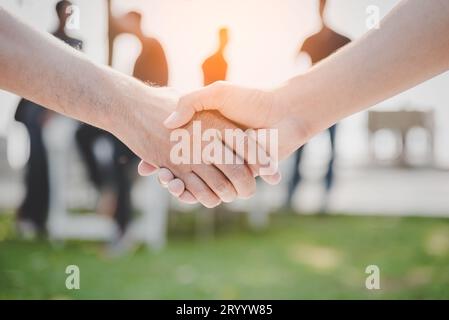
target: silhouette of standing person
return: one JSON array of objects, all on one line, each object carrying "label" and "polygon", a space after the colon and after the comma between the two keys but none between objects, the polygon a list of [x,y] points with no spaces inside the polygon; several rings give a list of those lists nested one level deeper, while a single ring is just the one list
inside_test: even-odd
[{"label": "silhouette of standing person", "polygon": [[142,43],[142,49],[141,53],[137,59],[134,66],[133,76],[142,81],[156,86],[163,87],[168,85],[168,66],[166,56],[163,48],[159,41],[152,37],[148,37],[143,34],[140,27],[141,23],[141,15],[136,12],[131,12],[127,14],[128,19],[132,19],[139,26],[134,33]]},{"label": "silhouette of standing person", "polygon": [[[111,202],[110,189],[115,195],[115,200],[111,203],[106,203],[106,208],[114,218],[119,229],[119,235],[115,244],[120,247],[120,242],[132,218],[132,208],[131,193],[134,168],[131,167],[139,160],[124,144],[109,133],[83,123],[77,131],[77,140],[79,148],[88,168],[90,178],[94,185],[106,195],[106,202]],[[141,14],[137,12],[130,12],[119,18],[112,17],[109,1],[109,40],[110,44],[109,63],[112,64],[113,58],[113,43],[116,37],[123,33],[129,33],[135,35],[141,43],[142,47],[141,52],[134,64],[133,76],[141,81],[153,86],[163,87],[168,85],[168,65],[165,53],[162,46],[158,40],[144,35],[141,29]],[[100,138],[106,138],[113,146],[113,157],[111,166],[107,168],[102,168],[96,159],[93,151],[95,142]]]},{"label": "silhouette of standing person", "polygon": [[217,81],[224,81],[227,77],[227,73],[228,65],[226,61],[224,56],[224,52],[228,43],[228,28],[221,28],[219,31],[219,46],[217,51],[211,56],[205,60],[202,66],[203,73],[204,77],[204,87]]},{"label": "silhouette of standing person", "polygon": [[[37,104],[26,99],[21,99],[16,110],[15,119],[25,125],[30,139],[30,155],[26,166],[25,183],[25,196],[23,201],[17,211],[17,223],[18,231],[26,237],[31,237],[37,234],[43,234],[46,230],[46,223],[48,214],[49,200],[49,180],[47,151],[43,139],[43,129],[46,121],[50,116],[52,112]],[[64,0],[57,3],[55,7],[59,22],[57,29],[53,33],[53,35],[78,50],[82,49],[82,41],[71,37],[67,35],[65,29],[66,23],[70,13],[68,9],[72,4],[68,1]]]},{"label": "silhouette of standing person", "polygon": [[[140,13],[132,11],[126,14],[122,19],[122,23],[132,26],[131,32],[139,39],[142,45],[141,52],[134,64],[133,75],[136,78],[152,86],[164,87],[168,85],[169,73],[167,59],[163,48],[160,42],[155,38],[144,35],[141,29],[141,25],[142,17]],[[131,172],[135,172],[135,165],[139,159],[128,147],[119,140],[114,137],[114,167],[116,170],[118,193],[116,216],[119,225],[127,226],[131,218],[132,210],[131,196],[132,178]]]},{"label": "silhouette of standing person", "polygon": [[[114,18],[110,15],[110,29],[109,40],[111,44],[119,34],[126,33],[130,33],[136,36],[141,43],[142,47],[141,52],[134,64],[133,76],[138,79],[151,85],[163,87],[168,85],[168,65],[164,49],[161,44],[156,38],[147,36],[142,32],[141,27],[142,16],[139,12],[132,11],[119,18]],[[111,45],[110,59],[110,63],[112,63],[112,54],[113,56],[112,46]]]},{"label": "silhouette of standing person", "polygon": [[[331,55],[336,51],[351,42],[350,39],[336,32],[327,26],[325,22],[324,16],[326,9],[326,0],[319,0],[319,12],[322,24],[322,29],[317,33],[308,38],[299,50],[299,54],[303,52],[309,55],[311,59],[312,65],[317,63]],[[294,172],[288,187],[287,206],[291,207],[294,193],[301,180],[301,174],[299,168],[305,145],[296,152],[294,159]],[[331,147],[331,156],[325,178],[326,195],[328,194],[332,187],[334,179],[334,174],[333,169],[335,157],[335,141],[337,124],[336,124],[328,129]],[[323,211],[325,211],[326,203],[323,206]]]}]

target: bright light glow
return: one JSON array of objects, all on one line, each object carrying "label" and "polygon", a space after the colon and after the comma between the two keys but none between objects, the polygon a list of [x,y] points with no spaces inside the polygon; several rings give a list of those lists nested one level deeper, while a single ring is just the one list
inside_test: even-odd
[{"label": "bright light glow", "polygon": [[[307,68],[307,60],[296,58],[296,51],[305,37],[319,27],[316,6],[316,1],[304,1],[244,0],[174,0],[172,1],[161,1],[139,2],[135,1],[117,2],[114,11],[118,14],[134,9],[144,12],[143,27],[146,34],[154,36],[162,42],[168,56],[170,69],[170,84],[182,90],[189,90],[200,87],[202,83],[201,65],[205,58],[214,52],[217,46],[219,28],[225,26],[229,28],[230,40],[226,54],[229,65],[228,79],[241,84],[266,87],[280,84],[289,77]],[[295,13],[286,16],[286,12]]]}]

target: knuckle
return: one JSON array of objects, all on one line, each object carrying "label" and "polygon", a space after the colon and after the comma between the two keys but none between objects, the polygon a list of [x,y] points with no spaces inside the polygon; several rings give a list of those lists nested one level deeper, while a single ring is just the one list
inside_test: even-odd
[{"label": "knuckle", "polygon": [[243,166],[227,164],[223,165],[227,167],[227,172],[226,174],[229,180],[235,185],[240,181],[245,173],[242,169]]},{"label": "knuckle", "polygon": [[261,176],[261,167],[256,164],[252,165],[250,165],[250,169],[252,176],[252,177],[256,178],[255,177]]},{"label": "knuckle", "polygon": [[201,103],[198,103],[199,93],[193,93],[185,95],[179,98],[178,103],[178,110],[182,110],[191,109],[197,112],[202,111],[202,107]]},{"label": "knuckle", "polygon": [[230,178],[234,185],[238,186],[238,192],[241,197],[249,197],[254,195],[256,188],[256,184],[255,180],[247,167],[243,165],[233,165],[230,169]]},{"label": "knuckle", "polygon": [[182,108],[187,106],[191,100],[190,97],[190,95],[188,95],[180,97],[178,102],[178,106]]},{"label": "knuckle", "polygon": [[221,194],[226,193],[230,190],[231,185],[224,179],[226,178],[220,178],[214,182],[214,186],[213,186],[216,191],[217,192]]},{"label": "knuckle", "polygon": [[225,91],[226,87],[226,83],[227,82],[219,80],[221,81],[217,81],[210,85],[210,88],[213,94],[217,97],[219,97],[221,93],[222,93]]},{"label": "knuckle", "polygon": [[211,85],[212,88],[217,89],[223,88],[225,86],[226,82],[222,80],[218,80],[220,81],[217,81],[212,84]]}]

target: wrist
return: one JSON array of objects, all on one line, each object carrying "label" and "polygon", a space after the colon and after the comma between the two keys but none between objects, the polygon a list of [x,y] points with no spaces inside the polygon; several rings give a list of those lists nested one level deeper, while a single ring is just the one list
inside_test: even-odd
[{"label": "wrist", "polygon": [[131,130],[143,129],[147,130],[151,127],[155,127],[160,122],[168,115],[171,110],[167,98],[162,89],[150,87],[137,80],[119,73],[106,67],[107,71],[103,75],[102,81],[105,85],[102,92],[106,92],[108,96],[105,100],[106,105],[97,109],[101,112],[99,119],[101,128],[119,136],[124,132],[128,132]]},{"label": "wrist", "polygon": [[281,109],[284,114],[284,118],[289,120],[296,129],[294,132],[294,138],[301,140],[309,139],[318,133],[328,128],[336,121],[331,107],[333,101],[328,101],[326,93],[322,90],[321,86],[317,86],[317,80],[313,79],[313,74],[308,73],[294,78],[290,80],[282,86],[275,90],[276,100]]},{"label": "wrist", "polygon": [[169,142],[170,131],[163,124],[164,120],[176,106],[176,97],[169,89],[163,88],[153,88],[133,79],[129,78],[118,89],[118,97],[113,105],[108,130],[129,147],[134,153],[147,162],[157,166],[161,164],[162,158],[160,154],[160,148]]},{"label": "wrist", "polygon": [[279,139],[281,148],[280,153],[280,158],[284,158],[288,156],[300,147],[318,132],[318,129],[316,124],[310,116],[309,112],[304,112],[304,109],[307,108],[306,99],[302,97],[302,93],[294,91],[290,82],[288,82],[273,91],[273,98],[274,104],[280,115],[280,120],[275,126],[279,131]]}]

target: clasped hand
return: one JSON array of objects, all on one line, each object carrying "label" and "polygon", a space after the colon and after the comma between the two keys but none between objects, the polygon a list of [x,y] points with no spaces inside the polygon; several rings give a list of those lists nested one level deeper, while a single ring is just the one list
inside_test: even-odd
[{"label": "clasped hand", "polygon": [[[275,91],[264,91],[239,87],[223,82],[219,82],[180,98],[176,107],[167,106],[166,111],[171,108],[169,117],[164,120],[164,131],[171,134],[180,128],[189,132],[191,136],[195,134],[195,123],[199,121],[203,133],[214,128],[221,138],[214,142],[209,137],[202,141],[200,148],[191,145],[192,152],[202,152],[218,141],[225,152],[232,153],[242,161],[230,163],[203,159],[203,163],[178,165],[166,161],[156,162],[142,161],[139,165],[139,173],[144,176],[152,174],[160,168],[158,175],[161,185],[167,188],[171,194],[186,203],[200,202],[207,207],[214,207],[223,202],[230,202],[238,198],[248,198],[254,194],[256,188],[255,177],[259,176],[269,184],[277,184],[280,180],[280,175],[277,169],[277,161],[285,158],[307,139],[305,126],[288,115],[288,105],[278,97]],[[226,133],[235,129],[241,133],[233,143],[226,140]],[[250,149],[257,150],[257,156],[250,161]],[[267,129],[272,136],[268,139],[260,139],[267,136]],[[243,132],[247,128],[256,129]],[[241,150],[249,151],[242,154]],[[243,148],[239,149],[240,144]]]}]

